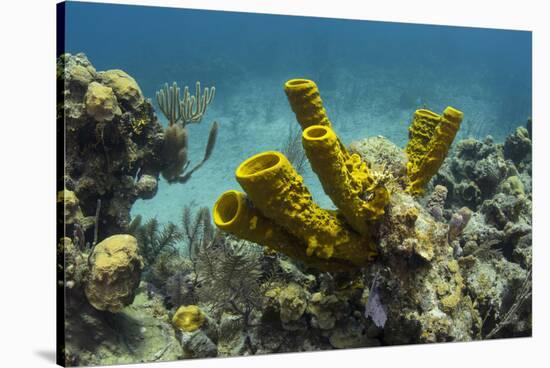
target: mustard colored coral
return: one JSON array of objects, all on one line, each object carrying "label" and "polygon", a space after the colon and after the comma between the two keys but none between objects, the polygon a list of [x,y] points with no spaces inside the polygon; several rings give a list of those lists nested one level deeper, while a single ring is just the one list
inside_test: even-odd
[{"label": "mustard colored coral", "polygon": [[138,252],[138,247],[136,238],[130,235],[124,234],[118,234],[109,237],[97,244],[89,257],[90,271],[87,283],[85,287],[85,293],[88,300],[92,306],[99,310],[115,313],[120,311],[124,307],[132,303],[135,292],[139,284],[143,261]]},{"label": "mustard colored coral", "polygon": [[330,127],[331,123],[324,108],[317,85],[313,81],[305,79],[292,79],[285,82],[284,89],[291,107],[296,116],[297,122],[298,120],[303,130],[313,125],[321,125]]},{"label": "mustard colored coral", "polygon": [[329,126],[313,125],[304,130],[302,140],[305,151],[313,170],[317,175],[325,192],[339,209],[351,227],[362,235],[368,236],[371,232],[372,221],[380,218],[384,213],[384,207],[389,203],[389,195],[386,189],[375,181],[366,164],[358,154],[349,155],[342,147],[334,131]]},{"label": "mustard colored coral", "polygon": [[313,201],[310,193],[303,183],[303,179],[296,171],[285,156],[279,152],[273,151],[268,151],[253,156],[243,162],[236,170],[236,178],[258,210],[265,216],[281,226],[291,234],[300,239],[306,244],[306,254],[324,259],[334,258],[348,261],[358,265],[364,264],[372,254],[370,243],[348,228],[347,224],[332,212],[322,209]]},{"label": "mustard colored coral", "polygon": [[198,329],[202,326],[205,321],[205,315],[198,306],[194,305],[189,305],[187,306],[180,306],[172,318],[172,322],[175,327],[185,332],[192,332]]},{"label": "mustard colored coral", "polygon": [[427,109],[420,109],[415,112],[409,131],[409,141],[406,148],[406,153],[408,157],[407,169],[407,173],[409,180],[407,191],[413,195],[422,195],[425,187],[433,176],[439,169],[444,160],[460,126],[463,116],[462,112],[452,107],[447,107],[441,116]]},{"label": "mustard colored coral", "polygon": [[86,112],[98,122],[105,122],[112,121],[115,116],[121,114],[121,113],[116,96],[112,89],[97,82],[93,82],[89,84],[84,100],[84,103],[86,108]]}]

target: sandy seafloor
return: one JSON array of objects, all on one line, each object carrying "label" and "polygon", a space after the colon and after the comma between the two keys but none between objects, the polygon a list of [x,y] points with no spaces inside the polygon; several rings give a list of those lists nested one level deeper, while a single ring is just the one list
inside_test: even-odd
[{"label": "sandy seafloor", "polygon": [[[259,79],[241,80],[223,87],[217,86],[216,97],[209,107],[201,123],[188,125],[190,167],[202,159],[210,125],[215,119],[220,125],[217,143],[211,158],[184,184],[169,184],[161,178],[157,195],[151,200],[138,200],[131,209],[132,216],[142,215],[144,219],[155,217],[162,223],[170,221],[179,223],[183,207],[188,204],[211,208],[218,196],[225,190],[240,188],[234,177],[234,172],[239,163],[254,154],[268,150],[279,150],[291,130],[297,131],[299,127],[289,106],[283,90],[284,80],[296,77],[309,77],[317,81],[327,111],[337,133],[345,144],[370,136],[383,135],[402,148],[407,142],[408,126],[415,108],[426,107],[439,113],[449,104],[464,112],[464,121],[457,139],[473,136],[479,138],[491,134],[496,141],[501,141],[516,126],[524,123],[530,113],[530,106],[518,100],[512,107],[512,101],[506,101],[490,81],[491,70],[465,70],[458,76],[459,65],[452,67],[454,73],[443,76],[428,68],[411,73],[398,68],[367,68],[357,75],[343,67],[330,70],[327,77],[289,74]],[[315,200],[323,207],[332,208],[332,204],[315,176],[308,167],[304,175],[305,181]],[[412,102],[404,106],[400,100],[404,91],[412,95]],[[152,93],[143,92],[152,99],[160,120],[166,125],[166,119],[160,114]],[[195,85],[190,81],[192,92]],[[163,81],[158,81],[159,88]]]}]

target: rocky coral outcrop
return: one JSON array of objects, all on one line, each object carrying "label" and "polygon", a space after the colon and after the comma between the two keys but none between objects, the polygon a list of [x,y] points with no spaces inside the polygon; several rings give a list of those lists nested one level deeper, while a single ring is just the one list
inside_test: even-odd
[{"label": "rocky coral outcrop", "polygon": [[531,142],[527,129],[520,127],[509,136],[504,144],[497,143],[489,136],[482,141],[470,138],[458,142],[452,153],[431,183],[444,186],[449,190],[448,201],[455,206],[467,206],[474,211],[478,209],[484,201],[491,198],[496,194],[504,190],[513,193],[521,193],[529,195],[531,191]]},{"label": "rocky coral outcrop", "polygon": [[[63,129],[66,145],[65,175],[58,187],[75,193],[84,216],[94,216],[99,209],[98,239],[102,239],[109,235],[126,232],[128,228],[130,208],[137,198],[149,199],[155,195],[159,173],[165,165],[161,157],[164,138],[163,130],[154,112],[151,102],[145,99],[137,83],[131,76],[120,70],[97,72],[85,55],[81,53],[76,55],[62,54],[57,61],[57,72],[58,90],[60,94],[58,107],[59,129]],[[86,227],[84,231],[87,242],[91,244],[93,237],[93,227]],[[66,230],[70,233],[74,230],[70,227]]]}]

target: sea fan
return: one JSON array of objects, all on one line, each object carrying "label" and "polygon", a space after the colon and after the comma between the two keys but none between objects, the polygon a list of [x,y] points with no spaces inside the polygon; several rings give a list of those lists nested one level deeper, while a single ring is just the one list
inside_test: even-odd
[{"label": "sea fan", "polygon": [[143,225],[141,225],[141,216],[137,216],[132,222],[129,227],[130,233],[136,237],[140,249],[140,253],[148,266],[152,265],[161,253],[168,252],[172,254],[177,252],[176,244],[182,239],[182,233],[180,232],[175,224],[171,223],[166,224],[161,231],[157,218],[151,218]]},{"label": "sea fan", "polygon": [[216,238],[199,250],[197,257],[197,269],[200,284],[199,297],[202,301],[211,303],[221,310],[225,309],[243,315],[245,323],[249,322],[250,313],[261,304],[261,286],[259,282],[262,275],[260,258],[261,252],[258,247],[244,241],[236,242],[223,234],[219,234]]}]

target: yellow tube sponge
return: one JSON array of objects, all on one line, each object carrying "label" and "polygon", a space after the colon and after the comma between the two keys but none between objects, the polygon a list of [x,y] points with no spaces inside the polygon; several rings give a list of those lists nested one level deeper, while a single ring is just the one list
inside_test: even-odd
[{"label": "yellow tube sponge", "polygon": [[460,126],[463,116],[462,112],[450,106],[446,108],[441,116],[427,109],[420,109],[415,112],[409,131],[409,141],[406,148],[406,153],[408,157],[407,169],[407,173],[409,180],[407,191],[413,195],[422,195],[425,187],[432,177],[439,169],[444,160]]},{"label": "yellow tube sponge", "polygon": [[370,241],[362,238],[357,234],[349,229],[345,223],[333,213],[322,209],[313,201],[310,193],[303,183],[303,178],[297,173],[288,160],[282,153],[274,151],[268,151],[253,156],[243,162],[236,170],[236,178],[258,210],[265,216],[305,243],[307,256],[314,256],[324,259],[338,259],[351,262],[357,265],[363,265],[374,253]]},{"label": "yellow tube sponge", "polygon": [[297,245],[300,241],[286,232],[286,231],[261,214],[248,200],[244,193],[234,190],[230,190],[223,193],[216,202],[213,209],[213,214],[214,222],[218,228],[234,235],[240,238],[254,242],[284,253],[292,257],[299,256],[299,248]]},{"label": "yellow tube sponge", "polygon": [[189,305],[187,306],[180,306],[177,310],[172,319],[172,322],[175,327],[183,331],[188,332],[192,332],[200,328],[203,324],[205,320],[205,315],[198,306],[194,305]]},{"label": "yellow tube sponge", "polygon": [[358,154],[347,155],[343,150],[334,131],[328,126],[313,125],[304,130],[302,136],[302,143],[313,170],[317,175],[325,192],[339,209],[351,227],[364,236],[370,236],[372,222],[383,216],[385,207],[389,201],[389,195],[386,189],[375,181],[366,164]]},{"label": "yellow tube sponge", "polygon": [[286,95],[297,120],[304,129],[312,125],[321,125],[330,127],[331,123],[326,114],[317,86],[313,81],[305,79],[291,79],[285,83],[284,88]]},{"label": "yellow tube sponge", "polygon": [[329,261],[313,256],[307,256],[305,243],[289,233],[281,227],[266,217],[249,201],[244,193],[234,190],[230,190],[223,193],[216,202],[213,208],[213,214],[214,222],[218,228],[238,237],[267,247],[274,250],[285,254],[290,257],[316,267],[324,271],[335,271],[353,268],[353,264],[349,262],[335,260]]}]

